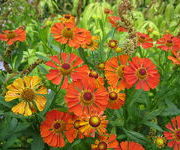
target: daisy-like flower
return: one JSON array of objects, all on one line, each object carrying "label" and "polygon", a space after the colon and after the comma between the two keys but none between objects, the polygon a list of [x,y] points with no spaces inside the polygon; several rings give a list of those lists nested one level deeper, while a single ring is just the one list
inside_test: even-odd
[{"label": "daisy-like flower", "polygon": [[172,50],[180,50],[180,39],[176,37],[172,36],[174,35],[168,34],[164,34],[162,38],[158,39],[156,44],[160,45],[158,46],[157,47],[165,51]]},{"label": "daisy-like flower", "polygon": [[67,89],[67,93],[65,97],[69,110],[69,111],[74,113],[78,116],[80,116],[87,113],[87,114],[91,111],[89,110],[93,111],[100,112],[105,110],[107,106],[108,100],[108,94],[106,90],[103,86],[98,86],[96,83],[95,79],[94,79],[87,77],[80,80],[75,81],[70,84],[69,85]]},{"label": "daisy-like flower", "polygon": [[173,56],[168,56],[168,59],[172,61],[174,64],[179,65],[180,65],[180,49],[179,51],[173,50],[172,51]]},{"label": "daisy-like flower", "polygon": [[104,84],[104,79],[101,77],[100,77],[98,73],[92,70],[91,69],[88,73],[88,76],[95,79],[96,83],[98,86],[99,88],[99,86],[103,86]]},{"label": "daisy-like flower", "polygon": [[95,132],[96,132],[100,135],[102,135],[106,132],[106,128],[108,121],[107,119],[106,121],[106,116],[102,114],[104,113],[102,112],[98,113],[91,110],[90,113],[86,114],[85,114],[81,117],[80,126],[82,126],[78,129],[86,136],[89,137],[89,136],[93,137],[95,136]]},{"label": "daisy-like flower", "polygon": [[12,45],[13,44],[17,41],[18,41],[22,42],[26,40],[26,31],[21,27],[17,28],[19,29],[13,30],[6,30],[2,32],[4,33],[0,34],[0,40],[2,41],[6,41],[8,45]]},{"label": "daisy-like flower", "polygon": [[153,63],[149,58],[145,58],[133,57],[131,62],[130,63],[129,61],[130,65],[125,67],[124,70],[124,76],[128,84],[132,86],[135,85],[136,85],[136,89],[143,89],[145,91],[150,91],[148,90],[156,88],[159,83],[160,79],[160,76],[157,69],[156,68],[155,64],[153,64]]},{"label": "daisy-like flower", "polygon": [[130,87],[127,83],[124,77],[124,69],[127,64],[129,56],[127,55],[121,55],[117,57],[114,57],[108,60],[105,65],[105,75],[108,81],[108,84],[111,86],[119,88],[121,90],[126,89],[124,88],[128,88]]},{"label": "daisy-like flower", "polygon": [[117,140],[116,139],[116,135],[112,134],[106,134],[102,136],[98,136],[100,137],[94,142],[96,143],[91,145],[91,150],[106,150],[115,149],[115,150],[119,148],[119,144]]},{"label": "daisy-like flower", "polygon": [[7,92],[5,96],[5,101],[9,102],[18,98],[20,101],[20,103],[19,103],[12,108],[12,111],[17,114],[21,114],[25,116],[29,116],[33,114],[32,113],[36,112],[36,108],[40,111],[42,111],[44,109],[46,102],[46,98],[42,95],[39,94],[47,94],[47,89],[43,86],[40,84],[41,80],[39,77],[35,76],[27,76],[23,78],[16,79],[11,85],[7,86],[8,91]]},{"label": "daisy-like flower", "polygon": [[67,123],[71,117],[68,113],[61,112],[56,110],[52,110],[48,112],[47,111],[45,120],[41,123],[40,127],[40,131],[41,137],[42,137],[44,142],[53,147],[63,147],[65,144],[64,135],[65,137],[66,127]]},{"label": "daisy-like flower", "polygon": [[153,39],[149,37],[149,35],[143,33],[137,32],[138,44],[138,46],[141,46],[145,49],[152,47],[153,47],[153,42],[152,44],[153,40]]},{"label": "daisy-like flower", "polygon": [[86,44],[90,42],[91,38],[90,32],[86,30],[81,28],[77,28],[74,23],[69,23],[69,22],[67,23],[56,23],[52,26],[51,31],[52,34],[56,41],[60,42],[62,44],[68,44],[70,47],[79,48],[81,45]]},{"label": "daisy-like flower", "polygon": [[169,122],[166,126],[166,128],[170,131],[165,131],[164,134],[165,137],[168,141],[168,146],[173,148],[173,150],[180,150],[180,116],[177,116],[173,118],[172,117],[171,122]]},{"label": "daisy-like flower", "polygon": [[75,17],[70,14],[64,14],[63,17],[59,18],[59,20],[63,23],[75,23]]},{"label": "daisy-like flower", "polygon": [[165,146],[166,142],[166,141],[165,137],[161,136],[157,136],[154,138],[154,142],[158,148],[163,148]]},{"label": "daisy-like flower", "polygon": [[60,84],[62,80],[64,80],[62,86],[62,88],[67,88],[69,80],[71,79],[73,80],[77,80],[78,78],[82,78],[85,76],[87,76],[88,68],[86,65],[81,65],[83,64],[83,60],[79,57],[73,54],[61,53],[61,54],[49,57],[52,59],[44,64],[48,65],[47,66],[53,67],[53,69],[50,69],[48,74],[46,76],[49,81],[50,79],[52,83],[58,85]]},{"label": "daisy-like flower", "polygon": [[107,108],[114,109],[118,109],[122,107],[124,105],[126,96],[124,93],[119,93],[120,91],[120,89],[112,87],[110,87],[108,88],[109,96],[108,104]]},{"label": "daisy-like flower", "polygon": [[89,49],[93,51],[97,49],[98,48],[98,44],[97,40],[99,40],[99,37],[97,36],[92,36],[90,41],[89,42],[89,43],[84,44],[83,43],[82,48],[87,49]]},{"label": "daisy-like flower", "polygon": [[121,18],[117,16],[109,16],[108,19],[108,21],[112,24],[113,28],[114,26],[116,30],[120,32],[127,32],[127,30],[120,25]]},{"label": "daisy-like flower", "polygon": [[121,142],[120,145],[120,149],[117,150],[145,150],[142,145],[139,144],[135,142],[125,141],[126,142]]},{"label": "daisy-like flower", "polygon": [[118,46],[118,41],[116,40],[109,40],[108,44],[109,48],[114,49],[116,49]]}]

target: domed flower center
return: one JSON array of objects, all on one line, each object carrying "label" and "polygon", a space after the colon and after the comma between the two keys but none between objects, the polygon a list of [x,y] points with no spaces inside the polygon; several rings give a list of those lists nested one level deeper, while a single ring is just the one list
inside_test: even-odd
[{"label": "domed flower center", "polygon": [[139,40],[140,43],[144,43],[145,41],[145,36],[140,36],[138,40]]},{"label": "domed flower center", "polygon": [[63,64],[62,64],[60,68],[59,68],[61,72],[63,75],[67,75],[71,73],[72,69],[70,64],[66,63],[65,63]]},{"label": "domed flower center", "polygon": [[98,127],[101,123],[101,121],[99,117],[95,116],[91,117],[90,116],[89,123],[92,127]]},{"label": "domed flower center", "polygon": [[165,139],[162,137],[157,137],[155,140],[155,142],[159,148],[163,147],[165,143]]},{"label": "domed flower center", "polygon": [[53,129],[56,133],[59,132],[63,131],[65,129],[65,125],[63,121],[59,120],[58,120],[56,121],[55,121],[52,127]]},{"label": "domed flower center", "polygon": [[75,129],[79,129],[80,127],[80,120],[76,120],[74,123],[74,127]]},{"label": "domed flower center", "polygon": [[102,141],[102,143],[101,141],[98,145],[98,150],[107,150],[107,144],[106,143]]},{"label": "domed flower center", "polygon": [[147,73],[146,69],[142,68],[138,70],[137,73],[138,78],[143,79],[145,79],[147,75]]},{"label": "domed flower center", "polygon": [[16,33],[14,32],[9,32],[7,35],[8,40],[9,39],[14,39],[12,38],[16,37]]},{"label": "domed flower center", "polygon": [[124,65],[120,65],[117,69],[117,72],[120,79],[122,79],[124,74],[124,68],[125,66]]},{"label": "domed flower center", "polygon": [[105,66],[105,64],[104,63],[100,63],[98,66],[99,69],[104,70]]},{"label": "domed flower center", "polygon": [[110,92],[109,95],[110,100],[116,100],[118,98],[118,94],[115,92]]},{"label": "domed flower center", "polygon": [[69,19],[72,17],[69,15],[65,15],[64,18],[68,20]]},{"label": "domed flower center", "polygon": [[175,132],[175,136],[177,141],[180,141],[180,129]]},{"label": "domed flower center", "polygon": [[56,122],[53,126],[55,130],[56,128],[56,130],[60,128],[61,128],[61,124],[57,122],[57,124]]},{"label": "domed flower center", "polygon": [[166,46],[171,47],[173,45],[173,41],[171,40],[167,40]]},{"label": "domed flower center", "polygon": [[110,40],[108,44],[109,47],[113,49],[118,47],[118,42],[115,40]]},{"label": "domed flower center", "polygon": [[64,64],[63,63],[61,67],[66,70],[70,69],[71,66],[69,65],[71,64],[65,63]]},{"label": "domed flower center", "polygon": [[21,94],[22,99],[28,101],[33,101],[35,97],[35,94],[33,90],[31,89],[24,89]]},{"label": "domed flower center", "polygon": [[71,39],[73,36],[73,30],[70,28],[66,28],[62,31],[62,35],[66,38]]},{"label": "domed flower center", "polygon": [[89,73],[89,77],[91,77],[97,79],[98,77],[98,73],[94,72],[96,71],[92,71]]},{"label": "domed flower center", "polygon": [[85,92],[83,95],[84,100],[87,101],[91,101],[93,96],[92,95],[90,92]]}]

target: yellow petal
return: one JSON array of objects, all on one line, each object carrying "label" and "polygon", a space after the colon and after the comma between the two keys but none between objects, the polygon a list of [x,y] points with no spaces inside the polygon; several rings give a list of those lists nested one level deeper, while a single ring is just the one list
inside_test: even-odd
[{"label": "yellow petal", "polygon": [[18,91],[16,92],[12,91],[8,91],[5,96],[5,101],[11,101],[17,98],[20,98],[20,95]]},{"label": "yellow petal", "polygon": [[30,76],[26,76],[22,79],[24,79],[25,85],[26,87],[31,88],[31,81],[32,77]]},{"label": "yellow petal", "polygon": [[12,110],[14,113],[19,114],[24,114],[25,106],[26,106],[26,102],[23,101],[13,107]]},{"label": "yellow petal", "polygon": [[19,90],[24,89],[24,84],[23,79],[19,78],[20,79],[16,79],[13,83],[13,86],[17,89]]},{"label": "yellow petal", "polygon": [[31,88],[33,88],[41,82],[41,79],[37,76],[32,76],[31,83]]},{"label": "yellow petal", "polygon": [[27,103],[25,108],[24,115],[24,116],[28,116],[32,115],[32,111],[30,106],[29,103]]},{"label": "yellow petal", "polygon": [[15,91],[15,92],[20,90],[16,89],[15,85],[14,87],[13,84],[10,85],[9,86],[8,84],[7,89],[11,91]]},{"label": "yellow petal", "polygon": [[42,111],[44,109],[46,102],[46,98],[44,96],[38,95],[37,95],[35,99],[35,104],[36,102],[37,108],[40,110],[38,111]]},{"label": "yellow petal", "polygon": [[42,86],[43,87],[39,87],[41,88],[37,90],[36,93],[39,94],[47,94],[48,92],[46,87]]}]

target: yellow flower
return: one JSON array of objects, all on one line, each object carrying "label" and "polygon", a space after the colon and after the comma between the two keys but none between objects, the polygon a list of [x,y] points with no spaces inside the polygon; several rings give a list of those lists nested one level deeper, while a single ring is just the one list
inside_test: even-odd
[{"label": "yellow flower", "polygon": [[37,109],[41,112],[44,108],[46,103],[46,99],[43,95],[43,94],[47,94],[47,88],[43,86],[40,84],[41,80],[39,77],[35,76],[27,76],[25,77],[16,79],[11,85],[7,86],[8,91],[7,92],[5,96],[5,101],[9,102],[18,98],[20,101],[20,103],[19,103],[12,108],[12,111],[17,114],[23,114],[24,116],[28,116],[32,115],[32,113],[36,112],[36,108]]}]

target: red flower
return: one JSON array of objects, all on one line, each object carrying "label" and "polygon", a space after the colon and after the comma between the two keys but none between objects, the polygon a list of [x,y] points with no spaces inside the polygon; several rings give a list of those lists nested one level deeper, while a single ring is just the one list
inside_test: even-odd
[{"label": "red flower", "polygon": [[90,43],[91,37],[90,32],[86,30],[81,28],[77,28],[74,23],[68,22],[69,23],[65,22],[67,23],[56,23],[52,26],[51,31],[52,34],[56,41],[60,42],[62,44],[67,44],[71,47],[78,48],[82,45],[85,44]]},{"label": "red flower", "polygon": [[176,37],[172,36],[174,35],[169,34],[165,34],[164,36],[163,34],[163,37],[159,39],[158,40],[156,44],[159,44],[159,46],[156,46],[159,48],[165,51],[170,50],[180,50],[180,39]]},{"label": "red flower", "polygon": [[165,136],[168,141],[169,139],[168,146],[173,148],[175,150],[180,150],[180,116],[177,116],[173,118],[172,117],[171,122],[169,122],[166,126],[167,129],[169,129],[169,131],[165,131],[164,133],[164,137]]},{"label": "red flower", "polygon": [[141,46],[145,49],[152,47],[153,47],[153,42],[152,44],[153,40],[153,39],[149,37],[149,35],[143,33],[137,32],[138,42],[138,46]]},{"label": "red flower", "polygon": [[151,89],[149,88],[154,89],[158,85],[160,80],[160,76],[156,67],[150,59],[146,58],[144,58],[134,57],[130,63],[130,65],[125,67],[124,72],[124,76],[128,84],[132,86],[135,85],[136,85],[136,89],[143,89],[144,91],[148,91]]},{"label": "red flower", "polygon": [[71,112],[73,112],[78,116],[80,116],[87,113],[87,114],[91,111],[89,110],[93,111],[100,112],[105,110],[107,106],[108,98],[108,94],[104,87],[102,86],[97,87],[99,86],[96,83],[95,79],[89,78],[83,78],[82,80],[78,80],[73,82],[70,84],[69,85],[67,89],[67,93],[65,99],[69,108],[70,113]]},{"label": "red flower", "polygon": [[174,64],[179,65],[180,65],[180,49],[179,51],[173,50],[172,51],[173,56],[168,56],[168,59],[172,61]]},{"label": "red flower", "polygon": [[121,142],[120,145],[120,149],[117,150],[145,150],[142,145],[139,144],[135,142],[125,141],[126,142]]},{"label": "red flower", "polygon": [[88,69],[89,68],[85,65],[82,66],[83,62],[83,60],[79,57],[73,54],[61,53],[60,55],[50,56],[51,60],[45,63],[46,65],[54,68],[55,69],[50,69],[49,73],[46,76],[49,81],[50,79],[52,83],[58,85],[60,84],[63,78],[64,78],[64,82],[63,83],[62,88],[67,88],[69,80],[68,79],[76,80],[85,76],[87,76]]},{"label": "red flower", "polygon": [[22,42],[26,40],[26,31],[22,29],[24,28],[20,27],[18,29],[10,31],[11,30],[7,30],[3,31],[5,33],[1,34],[0,35],[0,40],[2,41],[6,41],[8,45],[11,45],[17,41],[21,41]]},{"label": "red flower", "polygon": [[42,137],[44,142],[53,147],[63,147],[65,144],[64,138],[64,134],[66,131],[66,124],[70,118],[70,115],[66,113],[55,110],[52,110],[48,112],[47,111],[46,118],[41,124],[40,127],[40,131],[41,137]]},{"label": "red flower", "polygon": [[127,32],[127,30],[120,25],[121,18],[117,16],[110,16],[109,15],[108,20],[112,25],[112,26],[116,28],[117,31],[122,32]]}]

